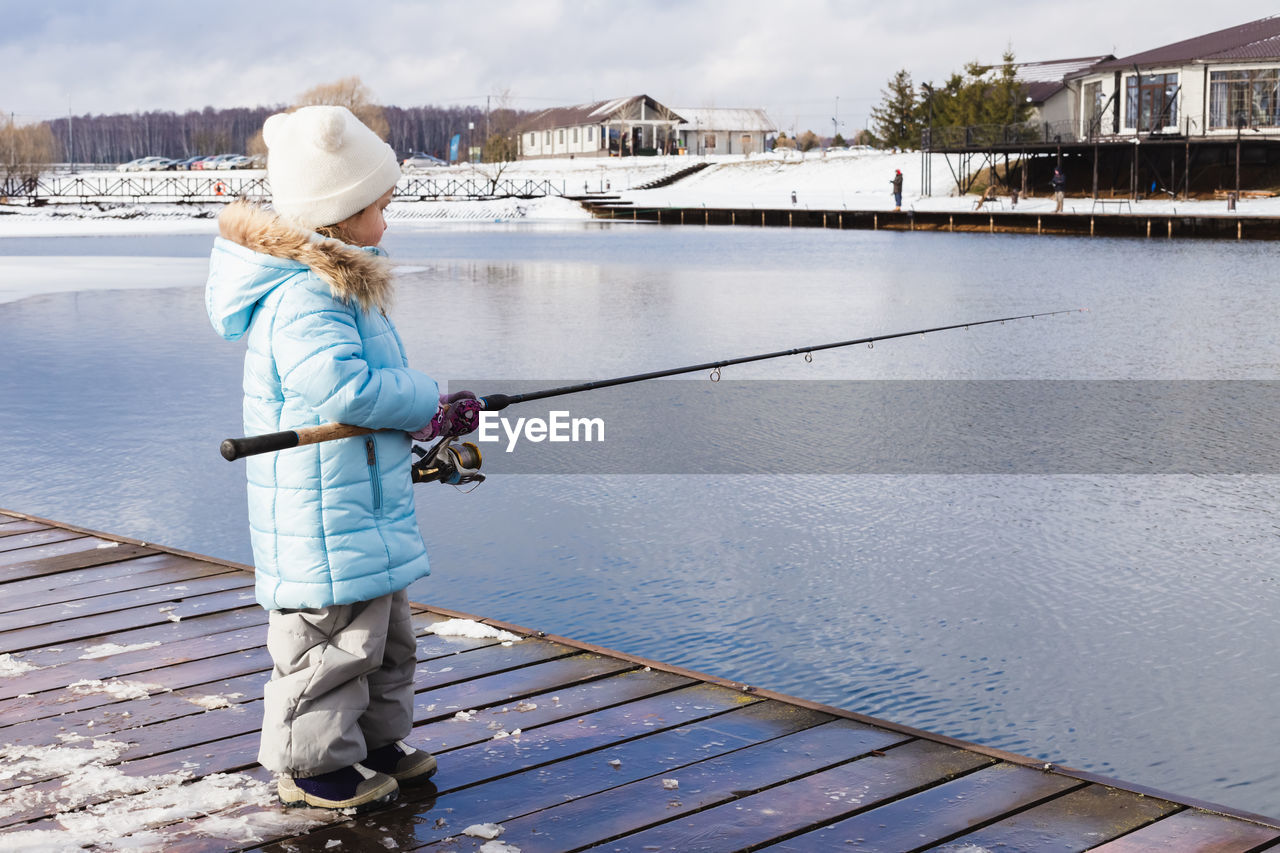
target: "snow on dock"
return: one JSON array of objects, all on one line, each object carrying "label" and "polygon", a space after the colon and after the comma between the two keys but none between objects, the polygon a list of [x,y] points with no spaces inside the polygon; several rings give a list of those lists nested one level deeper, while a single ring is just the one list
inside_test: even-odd
[{"label": "snow on dock", "polygon": [[1280,843],[1280,822],[1171,796],[525,629],[414,605],[418,650],[414,739],[438,755],[434,784],[404,790],[395,805],[358,817],[277,806],[271,776],[255,764],[262,695],[271,664],[265,649],[266,614],[253,600],[250,568],[0,510],[0,850],[424,850],[481,851],[662,850],[952,850],[1252,851]]}]

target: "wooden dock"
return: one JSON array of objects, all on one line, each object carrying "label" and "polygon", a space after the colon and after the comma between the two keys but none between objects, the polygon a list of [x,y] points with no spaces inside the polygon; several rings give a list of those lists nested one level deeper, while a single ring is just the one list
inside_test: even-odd
[{"label": "wooden dock", "polygon": [[1007,210],[945,211],[909,210],[829,210],[801,208],[729,208],[642,206],[608,197],[575,197],[597,219],[705,226],[716,225],[847,230],[871,230],[961,233],[1010,233],[1067,236],[1156,238],[1173,239],[1280,240],[1280,217],[1268,216],[1109,212],[1104,207],[1111,200],[1101,200],[1104,210],[1095,210],[1091,200],[1072,199],[1079,206],[1089,207],[1089,211],[1054,213]]},{"label": "wooden dock", "polygon": [[403,790],[397,804],[362,816],[333,816],[314,810],[283,810],[272,802],[269,775],[255,764],[262,693],[271,665],[264,644],[266,613],[254,603],[248,567],[0,510],[0,849],[58,850],[110,844],[131,832],[130,848],[175,851],[246,850],[615,851],[912,851],[1255,851],[1280,845],[1280,822],[1172,796],[518,627],[489,622],[521,639],[441,637],[432,628],[461,615],[415,604],[418,646],[414,740],[437,754],[440,768],[431,785]]}]

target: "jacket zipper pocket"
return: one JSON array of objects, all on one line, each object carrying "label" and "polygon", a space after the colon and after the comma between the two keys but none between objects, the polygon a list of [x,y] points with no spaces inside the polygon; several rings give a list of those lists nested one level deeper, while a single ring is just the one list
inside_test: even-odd
[{"label": "jacket zipper pocket", "polygon": [[370,468],[370,475],[372,490],[373,508],[375,512],[380,512],[382,507],[382,493],[376,453],[374,438],[370,436],[365,439],[367,462]]}]

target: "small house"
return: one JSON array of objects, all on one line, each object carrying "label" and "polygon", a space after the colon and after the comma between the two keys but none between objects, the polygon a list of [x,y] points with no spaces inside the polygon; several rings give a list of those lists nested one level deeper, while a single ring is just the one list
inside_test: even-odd
[{"label": "small house", "polygon": [[677,108],[676,112],[684,119],[676,128],[680,149],[690,154],[700,155],[717,154],[750,154],[764,151],[767,137],[776,132],[776,128],[763,109],[745,108]]}]

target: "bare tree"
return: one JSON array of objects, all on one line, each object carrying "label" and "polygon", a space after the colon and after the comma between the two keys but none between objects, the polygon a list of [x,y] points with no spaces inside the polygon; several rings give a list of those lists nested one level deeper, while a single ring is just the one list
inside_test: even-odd
[{"label": "bare tree", "polygon": [[0,185],[0,196],[17,195],[29,191],[42,171],[58,158],[59,145],[47,124],[18,125],[10,115],[0,127],[0,175],[4,179]]},{"label": "bare tree", "polygon": [[806,130],[796,138],[796,146],[800,151],[805,152],[820,147],[821,142],[817,134],[810,130]]},{"label": "bare tree", "polygon": [[374,102],[373,94],[358,77],[352,76],[329,83],[316,86],[300,95],[295,107],[315,105],[328,105],[345,106],[382,139],[388,139],[390,129],[381,106]]},{"label": "bare tree", "polygon": [[512,97],[510,88],[503,88],[493,99],[492,109],[487,110],[485,123],[487,133],[483,146],[481,160],[486,163],[502,163],[516,160],[518,156],[516,129],[521,117],[520,113],[511,107]]}]

